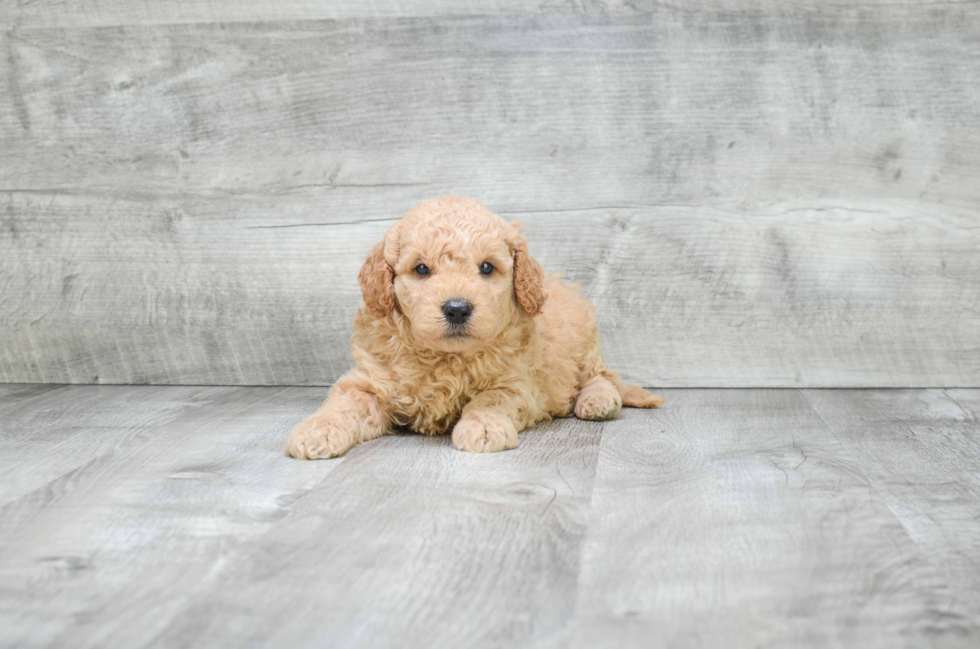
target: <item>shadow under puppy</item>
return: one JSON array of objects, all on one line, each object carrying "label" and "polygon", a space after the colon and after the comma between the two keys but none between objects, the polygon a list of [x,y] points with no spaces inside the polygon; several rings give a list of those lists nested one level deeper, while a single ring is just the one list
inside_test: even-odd
[{"label": "shadow under puppy", "polygon": [[356,313],[351,341],[355,368],[337,381],[319,411],[298,425],[287,439],[287,454],[297,458],[314,459],[341,455],[360,442],[380,437],[396,427],[407,427],[425,435],[451,434],[456,449],[477,452],[500,451],[518,446],[518,432],[539,421],[574,414],[581,419],[600,420],[615,417],[623,405],[648,408],[662,405],[663,399],[620,379],[602,360],[594,306],[581,296],[577,287],[546,278],[539,263],[528,255],[526,242],[517,229],[473,199],[446,197],[425,201],[407,213],[372,250],[358,277],[365,303]]}]

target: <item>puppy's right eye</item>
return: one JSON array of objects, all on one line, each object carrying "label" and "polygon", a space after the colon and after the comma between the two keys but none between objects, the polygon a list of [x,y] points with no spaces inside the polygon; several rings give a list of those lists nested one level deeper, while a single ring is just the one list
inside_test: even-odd
[{"label": "puppy's right eye", "polygon": [[429,268],[424,264],[418,264],[414,269],[415,273],[420,276],[428,276],[431,272]]}]

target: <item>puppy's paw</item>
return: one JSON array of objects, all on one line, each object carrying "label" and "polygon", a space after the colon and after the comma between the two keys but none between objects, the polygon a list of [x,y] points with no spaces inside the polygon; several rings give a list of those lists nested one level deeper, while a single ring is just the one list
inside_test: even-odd
[{"label": "puppy's paw", "polygon": [[622,400],[620,394],[612,384],[605,382],[590,386],[580,393],[576,401],[574,411],[577,418],[585,420],[604,420],[616,417],[620,412],[622,405]]},{"label": "puppy's paw", "polygon": [[459,450],[473,452],[496,452],[516,448],[518,444],[518,433],[512,420],[505,416],[494,412],[470,412],[455,425],[452,434],[452,440],[455,447]]},{"label": "puppy's paw", "polygon": [[328,414],[315,414],[297,425],[290,434],[287,440],[286,447],[287,454],[297,459],[314,459],[335,457],[343,454],[357,443],[352,431],[334,421]]}]

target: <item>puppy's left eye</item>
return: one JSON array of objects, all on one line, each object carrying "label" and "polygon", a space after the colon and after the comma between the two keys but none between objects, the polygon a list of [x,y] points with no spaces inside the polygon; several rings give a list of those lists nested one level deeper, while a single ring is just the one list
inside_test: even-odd
[{"label": "puppy's left eye", "polygon": [[482,275],[487,275],[491,274],[494,270],[494,266],[490,263],[485,261],[480,266],[479,270]]}]

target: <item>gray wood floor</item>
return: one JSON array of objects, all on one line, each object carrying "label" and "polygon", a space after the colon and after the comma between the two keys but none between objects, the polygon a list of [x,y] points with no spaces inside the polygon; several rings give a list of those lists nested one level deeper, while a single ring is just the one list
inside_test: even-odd
[{"label": "gray wood floor", "polygon": [[456,452],[447,439],[398,434],[357,448],[344,459],[296,462],[282,454],[283,439],[293,423],[316,407],[325,392],[319,388],[266,388],[0,385],[0,645],[5,647],[302,646],[415,647],[836,646],[867,647],[980,646],[980,390],[668,390],[662,411],[626,411],[621,419],[601,424],[562,419],[525,433],[516,451],[483,457]]}]

